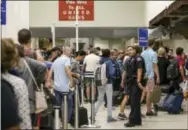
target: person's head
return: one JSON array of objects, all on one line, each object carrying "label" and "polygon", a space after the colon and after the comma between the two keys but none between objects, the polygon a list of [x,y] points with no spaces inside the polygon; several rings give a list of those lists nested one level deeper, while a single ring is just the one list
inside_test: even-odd
[{"label": "person's head", "polygon": [[96,48],[91,48],[90,53],[91,54],[96,54],[97,56],[98,52]]},{"label": "person's head", "polygon": [[126,53],[129,57],[131,55],[130,52],[130,51],[132,47],[130,46],[128,46],[126,50]]},{"label": "person's head", "polygon": [[118,50],[116,49],[112,49],[112,51],[114,51],[118,53]]},{"label": "person's head", "polygon": [[18,56],[18,52],[16,48],[16,45],[14,43],[12,39],[2,39],[1,42],[1,69],[2,73],[6,73],[4,72],[8,71],[18,65],[19,58]]},{"label": "person's head", "polygon": [[96,47],[97,51],[101,51],[101,48],[100,47]]},{"label": "person's head", "polygon": [[55,47],[51,49],[50,54],[52,56],[55,58],[55,57],[59,57],[62,53],[61,54],[61,49],[59,47]]},{"label": "person's head", "polygon": [[17,47],[19,57],[21,58],[25,57],[24,51],[24,47],[22,45],[16,44],[16,49]]},{"label": "person's head", "polygon": [[173,54],[173,49],[169,49],[168,55],[172,56]]},{"label": "person's head", "polygon": [[140,47],[136,45],[137,46],[131,46],[129,52],[130,50],[130,56],[133,57],[140,53]]},{"label": "person's head", "polygon": [[187,55],[184,53],[183,52],[182,57],[185,61],[187,59]]},{"label": "person's head", "polygon": [[112,50],[111,53],[111,58],[112,60],[116,60],[118,57],[118,52],[114,50]]},{"label": "person's head", "polygon": [[76,60],[79,61],[83,61],[86,55],[86,52],[82,50],[77,52],[76,53]]},{"label": "person's head", "polygon": [[149,41],[148,39],[148,47],[153,48],[155,44],[155,40],[154,39],[150,39]]},{"label": "person's head", "polygon": [[63,54],[69,57],[71,57],[72,52],[72,48],[67,46],[66,45],[63,49]]},{"label": "person's head", "polygon": [[178,47],[176,50],[176,55],[177,55],[181,56],[183,53],[184,49],[182,47]]},{"label": "person's head", "polygon": [[164,47],[160,47],[158,50],[158,56],[161,57],[165,57],[166,51]]},{"label": "person's head", "polygon": [[120,57],[124,56],[125,52],[122,50],[120,50],[119,53],[119,57]]},{"label": "person's head", "polygon": [[30,47],[31,41],[31,34],[30,30],[26,29],[21,29],[20,31],[19,29],[18,36],[18,40],[20,44],[26,46]]},{"label": "person's head", "polygon": [[101,53],[101,48],[100,47],[96,47],[97,53],[97,55],[100,55]]},{"label": "person's head", "polygon": [[108,49],[103,49],[102,52],[102,57],[110,57],[110,50]]}]

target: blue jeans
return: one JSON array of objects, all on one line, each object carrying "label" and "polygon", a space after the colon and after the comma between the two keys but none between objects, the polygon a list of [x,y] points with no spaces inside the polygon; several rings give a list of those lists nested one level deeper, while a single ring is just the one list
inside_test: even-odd
[{"label": "blue jeans", "polygon": [[[68,104],[68,123],[70,121],[72,116],[73,110],[73,92],[69,92],[68,94],[68,98],[67,96],[68,102],[67,100]],[[64,93],[54,90],[55,96],[57,103],[57,105],[62,107],[63,109],[63,104],[62,103],[64,100]]]}]

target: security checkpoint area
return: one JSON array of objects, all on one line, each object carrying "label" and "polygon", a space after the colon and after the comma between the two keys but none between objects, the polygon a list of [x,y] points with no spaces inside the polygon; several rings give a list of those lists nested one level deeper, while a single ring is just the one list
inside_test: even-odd
[{"label": "security checkpoint area", "polygon": [[188,34],[188,0],[158,1],[111,1],[77,0],[37,1],[13,1],[1,0],[1,7],[1,90],[2,100],[1,104],[2,108],[1,113],[1,128],[4,129],[188,129]]}]

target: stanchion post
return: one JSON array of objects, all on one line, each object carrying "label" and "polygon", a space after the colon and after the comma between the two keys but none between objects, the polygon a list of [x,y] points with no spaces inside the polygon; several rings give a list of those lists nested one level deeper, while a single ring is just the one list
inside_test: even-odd
[{"label": "stanchion post", "polygon": [[51,27],[52,39],[52,46],[55,47],[56,46],[55,43],[55,24],[53,23]]},{"label": "stanchion post", "polygon": [[76,51],[80,50],[79,49],[79,44],[78,46],[79,42],[78,44],[79,41],[78,36],[79,38],[79,34],[78,21],[78,14],[79,16],[78,11],[78,7],[76,5],[76,19],[75,23],[76,29]]},{"label": "stanchion post", "polygon": [[85,77],[92,78],[91,94],[91,124],[89,125],[85,125],[81,127],[84,128],[99,128],[102,126],[96,125],[95,124],[95,107],[94,109],[95,99],[94,90],[95,86],[94,85],[94,73],[85,73]]},{"label": "stanchion post", "polygon": [[95,119],[95,110],[94,106],[95,100],[94,90],[95,88],[94,84],[94,80],[92,77],[92,84],[91,88],[92,86],[91,91],[91,125],[94,125]]},{"label": "stanchion post", "polygon": [[68,129],[68,110],[67,112],[68,107],[68,103],[67,102],[68,98],[66,97],[68,97],[68,93],[64,94],[64,103],[63,107],[64,105],[63,111],[64,109],[63,114],[64,119],[63,122],[63,127],[65,130]]},{"label": "stanchion post", "polygon": [[78,85],[76,85],[75,94],[75,129],[78,129],[79,125],[78,127],[78,116],[79,118],[78,110],[78,106],[79,108],[78,103]]},{"label": "stanchion post", "polygon": [[54,120],[55,118],[54,123],[54,129],[57,129],[55,130],[60,129],[60,121],[59,117],[60,111],[60,106],[54,106],[54,114],[55,112],[54,116]]}]

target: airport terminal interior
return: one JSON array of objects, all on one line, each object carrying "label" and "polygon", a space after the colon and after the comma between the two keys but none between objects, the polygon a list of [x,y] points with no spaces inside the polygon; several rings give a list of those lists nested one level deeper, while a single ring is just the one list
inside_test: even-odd
[{"label": "airport terminal interior", "polygon": [[1,129],[108,129],[188,129],[188,0],[150,1],[130,1],[126,0],[122,1],[76,0],[24,1],[17,1],[1,0],[1,108]]}]

